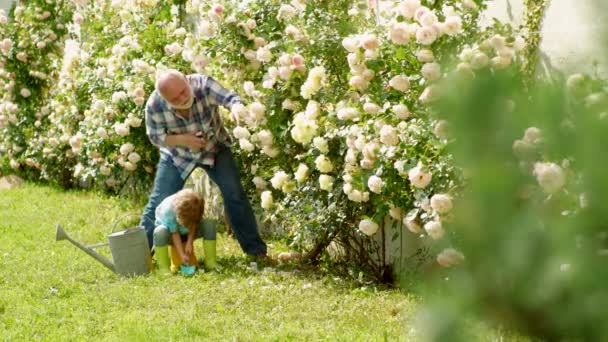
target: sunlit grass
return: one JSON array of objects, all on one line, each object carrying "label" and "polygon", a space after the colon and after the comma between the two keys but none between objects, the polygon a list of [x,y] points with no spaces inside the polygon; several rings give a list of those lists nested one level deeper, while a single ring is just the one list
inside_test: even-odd
[{"label": "sunlit grass", "polygon": [[[0,334],[3,340],[152,340],[230,340],[247,341],[328,340],[354,341],[405,340],[415,306],[413,298],[396,290],[382,290],[374,286],[360,287],[356,282],[317,270],[288,265],[267,271],[252,269],[233,239],[220,233],[217,252],[225,271],[221,274],[199,273],[192,278],[154,275],[127,279],[114,274],[67,241],[55,242],[55,224],[60,223],[69,235],[84,244],[104,242],[116,219],[130,213],[138,214],[142,210],[127,202],[92,193],[72,191],[66,192],[48,187],[28,184],[22,187],[0,192]],[[202,255],[202,244],[195,244],[198,256]],[[285,248],[277,243],[273,250]]]}]

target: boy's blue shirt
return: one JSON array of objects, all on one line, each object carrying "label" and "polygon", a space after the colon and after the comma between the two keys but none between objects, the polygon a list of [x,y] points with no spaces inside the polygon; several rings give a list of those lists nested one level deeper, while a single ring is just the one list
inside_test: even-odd
[{"label": "boy's blue shirt", "polygon": [[186,227],[178,223],[176,217],[175,211],[173,207],[173,199],[175,198],[175,194],[166,198],[160,203],[156,209],[155,213],[156,219],[155,226],[163,225],[167,227],[171,234],[172,233],[179,232],[180,235],[186,235],[190,232]]}]

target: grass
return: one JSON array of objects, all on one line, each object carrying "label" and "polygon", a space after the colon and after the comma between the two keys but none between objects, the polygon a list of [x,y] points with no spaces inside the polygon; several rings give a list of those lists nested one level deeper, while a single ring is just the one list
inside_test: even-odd
[{"label": "grass", "polygon": [[[253,270],[233,239],[221,233],[218,240],[219,261],[225,269],[222,274],[197,273],[193,278],[155,275],[129,278],[116,275],[67,241],[55,242],[55,224],[60,223],[71,237],[87,245],[104,242],[116,219],[128,213],[139,213],[142,209],[126,201],[89,192],[73,191],[67,192],[50,187],[30,184],[0,192],[0,339],[14,341],[46,340],[51,341],[78,340],[129,341],[155,340],[200,341],[318,341],[362,341],[405,340],[407,322],[412,318],[415,299],[399,291],[382,289],[372,286],[362,287],[354,281],[317,270],[309,270],[290,265],[264,271]],[[202,245],[198,240],[195,244],[197,255],[202,256]],[[107,247],[97,250],[108,256]],[[276,242],[275,251],[282,247]]]}]

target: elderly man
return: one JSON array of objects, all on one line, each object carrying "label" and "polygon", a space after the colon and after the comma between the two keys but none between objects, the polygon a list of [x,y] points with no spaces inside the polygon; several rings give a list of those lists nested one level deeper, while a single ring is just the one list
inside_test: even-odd
[{"label": "elderly man", "polygon": [[233,105],[241,103],[240,98],[234,93],[227,90],[212,77],[196,74],[186,75],[174,70],[170,70],[157,77],[156,88],[147,101],[146,114],[146,130],[150,141],[160,149],[160,160],[158,164],[153,189],[145,209],[140,223],[146,230],[150,248],[152,245],[155,222],[155,210],[162,200],[182,189],[187,178],[196,167],[202,167],[213,181],[218,185],[223,197],[228,218],[237,239],[244,252],[251,256],[265,258],[267,250],[266,245],[259,235],[255,218],[249,201],[242,187],[239,171],[230,148],[230,139],[219,115],[219,104],[231,110]]}]

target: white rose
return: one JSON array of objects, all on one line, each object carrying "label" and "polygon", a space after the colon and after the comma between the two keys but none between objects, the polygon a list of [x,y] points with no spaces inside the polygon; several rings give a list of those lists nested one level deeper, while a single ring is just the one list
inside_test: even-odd
[{"label": "white rose", "polygon": [[315,160],[315,165],[318,170],[323,173],[328,173],[332,171],[333,170],[333,166],[329,159],[324,155],[319,155]]},{"label": "white rose", "polygon": [[399,144],[399,138],[397,134],[397,131],[393,126],[389,125],[385,125],[381,128],[380,133],[380,140],[383,144],[391,146],[394,146]]},{"label": "white rose", "polygon": [[349,85],[353,88],[360,91],[363,91],[367,89],[369,85],[369,82],[362,76],[358,75],[354,75],[349,81]]},{"label": "white rose", "polygon": [[290,177],[286,172],[282,171],[278,171],[271,179],[270,181],[273,188],[277,189],[281,189],[286,182],[290,179]]},{"label": "white rose", "polygon": [[399,76],[394,76],[389,82],[390,87],[391,87],[399,91],[405,92],[409,89],[410,85],[409,79],[405,76],[401,75],[397,75]]},{"label": "white rose", "polygon": [[480,69],[487,66],[488,65],[490,61],[488,56],[482,52],[477,52],[472,55],[471,61],[470,59],[470,64],[473,69]]},{"label": "white rose", "polygon": [[277,20],[282,21],[286,19],[290,19],[296,15],[296,9],[293,7],[289,5],[285,4],[283,4],[279,9],[277,16]]},{"label": "white rose", "polygon": [[137,169],[137,165],[134,164],[128,161],[124,162],[123,162],[121,166],[128,171],[135,171]]},{"label": "white rose", "polygon": [[320,174],[319,181],[320,187],[322,190],[329,191],[333,188],[334,178],[334,177],[327,175],[322,174],[321,176]]},{"label": "white rose", "polygon": [[298,109],[298,104],[297,102],[290,99],[285,99],[282,103],[282,108],[286,110],[295,111]]},{"label": "white rose", "polygon": [[147,100],[143,97],[135,97],[133,100],[134,103],[138,106],[139,106],[143,105],[146,101]]},{"label": "white rose", "polygon": [[398,105],[394,105],[392,108],[393,113],[400,119],[404,120],[410,117],[410,112],[407,106],[403,104],[396,104]]},{"label": "white rose", "polygon": [[262,177],[256,176],[252,180],[258,190],[262,190],[266,189],[267,185],[267,183]]},{"label": "white rose", "polygon": [[328,143],[324,138],[319,137],[315,137],[313,140],[313,144],[319,151],[323,153],[327,153],[329,152]]},{"label": "white rose", "polygon": [[21,96],[25,98],[29,98],[27,97],[31,96],[31,92],[30,90],[26,88],[22,88],[20,92]]},{"label": "white rose", "polygon": [[290,67],[286,66],[282,66],[278,68],[279,72],[279,77],[284,81],[290,80],[289,79],[290,77],[293,72],[293,71]]},{"label": "white rose", "polygon": [[425,11],[425,13],[421,15],[419,20],[417,21],[423,26],[433,26],[438,20],[437,21],[437,16],[433,12],[429,10],[430,11]]},{"label": "white rose", "polygon": [[532,144],[537,143],[541,140],[542,136],[541,130],[535,127],[528,127],[525,132],[523,140],[527,142]]},{"label": "white rose", "polygon": [[437,38],[437,32],[435,28],[431,26],[420,27],[416,32],[416,40],[419,44],[426,45],[431,45]]},{"label": "white rose", "polygon": [[448,122],[444,120],[439,120],[434,126],[433,131],[436,136],[440,139],[447,139],[448,137],[448,130],[449,126]]},{"label": "white rose", "polygon": [[416,167],[409,170],[408,174],[408,178],[412,185],[418,188],[422,189],[426,187],[430,183],[432,179],[432,174],[429,172],[424,172],[422,163],[419,162]]},{"label": "white rose", "polygon": [[362,201],[362,194],[358,189],[357,191],[356,189],[351,191],[346,195],[348,195],[348,199],[352,201],[357,203],[361,203]]},{"label": "white rose", "polygon": [[535,156],[536,150],[533,144],[528,142],[524,140],[518,140],[515,140],[512,146],[513,152],[518,158],[523,159],[530,159]]},{"label": "white rose", "polygon": [[406,0],[398,3],[397,8],[398,13],[402,15],[404,18],[409,19],[413,17],[416,11],[421,5],[420,0]]},{"label": "white rose", "polygon": [[389,210],[389,214],[393,219],[397,220],[401,220],[403,215],[402,210],[402,209],[398,207],[394,207]]},{"label": "white rose", "polygon": [[120,152],[122,155],[126,155],[134,151],[134,145],[130,143],[124,143],[120,148]]},{"label": "white rose", "polygon": [[427,233],[431,238],[435,240],[439,239],[443,237],[445,232],[444,231],[442,227],[442,225],[440,221],[428,221],[424,226],[424,228]]},{"label": "white rose", "polygon": [[248,152],[252,152],[255,148],[255,147],[248,139],[242,138],[243,139],[239,139],[239,147],[243,150]]},{"label": "white rose", "polygon": [[417,60],[423,63],[429,63],[434,61],[434,57],[433,52],[432,50],[425,49],[419,50],[416,53]]},{"label": "white rose", "polygon": [[561,167],[554,163],[541,163],[539,162],[534,165],[533,173],[536,177],[538,182],[542,188],[545,192],[550,194],[558,192],[565,185],[566,179],[566,175]]},{"label": "white rose", "polygon": [[431,208],[440,214],[444,214],[448,212],[452,209],[453,205],[452,202],[451,197],[445,194],[436,194],[431,197],[430,203],[431,207]]},{"label": "white rose", "polygon": [[370,114],[377,114],[380,110],[381,108],[377,104],[369,102],[366,102],[363,106],[364,111]]},{"label": "white rose", "polygon": [[497,56],[493,58],[492,57],[491,62],[492,66],[496,69],[499,70],[503,69],[507,67],[512,64],[512,58],[504,56]]},{"label": "white rose", "polygon": [[266,47],[261,47],[256,50],[256,60],[257,60],[264,63],[270,62],[272,59],[272,52]]},{"label": "white rose", "polygon": [[105,128],[103,127],[99,127],[96,132],[98,136],[102,139],[104,139],[108,138],[108,134]]},{"label": "white rose", "polygon": [[111,174],[111,168],[105,165],[100,167],[100,173],[105,176],[107,176]]},{"label": "white rose", "polygon": [[373,175],[368,178],[367,186],[368,185],[369,190],[375,193],[379,194],[382,192],[382,188],[384,184],[383,180],[379,177],[375,175]]},{"label": "white rose", "polygon": [[370,236],[374,235],[377,231],[379,227],[374,221],[367,219],[365,219],[360,221],[359,226],[359,231],[369,236]]},{"label": "white rose", "polygon": [[262,118],[263,118],[266,110],[266,107],[262,104],[256,101],[256,102],[251,103],[249,107],[249,110],[253,117],[257,119]]},{"label": "white rose", "polygon": [[233,134],[236,139],[248,139],[250,136],[250,132],[244,127],[238,126],[233,129]]},{"label": "white rose", "polygon": [[279,150],[271,146],[263,146],[262,151],[271,158],[272,158],[276,157],[279,153]]},{"label": "white rose", "polygon": [[438,80],[441,76],[441,68],[439,64],[437,63],[427,63],[422,66],[421,71],[422,74],[425,79],[429,81],[433,81]]},{"label": "white rose", "polygon": [[261,204],[262,208],[267,209],[268,209],[272,208],[273,204],[273,199],[271,191],[263,191],[261,195]]},{"label": "white rose", "polygon": [[465,258],[463,254],[456,250],[452,248],[447,248],[442,251],[437,257],[436,259],[439,264],[444,267],[449,267],[457,265],[463,262]]},{"label": "white rose", "polygon": [[427,87],[426,87],[423,92],[419,98],[419,101],[424,104],[426,104],[434,101],[438,99],[439,95],[439,88],[435,85],[431,85]]},{"label": "white rose", "polygon": [[258,131],[257,136],[262,146],[271,146],[273,137],[271,132],[267,130],[263,130],[259,132]]},{"label": "white rose", "polygon": [[141,160],[141,158],[139,154],[135,152],[131,152],[128,156],[127,158],[131,163],[136,164]]},{"label": "white rose", "polygon": [[295,180],[299,183],[301,183],[305,181],[308,177],[308,173],[309,169],[308,166],[302,163],[300,163],[294,175]]},{"label": "white rose", "polygon": [[403,220],[403,224],[405,224],[409,231],[410,231],[415,234],[419,234],[423,232],[423,228],[420,225],[416,220],[416,219],[409,218],[406,216]]},{"label": "white rose", "polygon": [[401,22],[397,22],[392,25],[389,32],[389,39],[395,44],[400,45],[404,45],[408,43],[410,39],[410,34],[408,28],[408,24]]},{"label": "white rose", "polygon": [[379,42],[376,36],[372,34],[366,34],[361,37],[361,42],[360,42],[362,47],[367,50],[373,50],[379,47]]},{"label": "white rose", "polygon": [[456,35],[462,31],[462,19],[458,16],[450,16],[445,19],[445,21],[443,27],[443,32],[448,35],[452,36]]},{"label": "white rose", "polygon": [[353,120],[359,117],[359,112],[356,108],[350,107],[344,107],[346,108],[342,108],[337,111],[337,118],[341,120]]},{"label": "white rose", "polygon": [[476,3],[472,0],[462,0],[463,7],[472,10],[477,8],[478,7]]},{"label": "white rose", "polygon": [[355,38],[349,37],[347,37],[342,40],[342,45],[347,51],[352,53],[357,51],[359,45],[359,41]]}]

